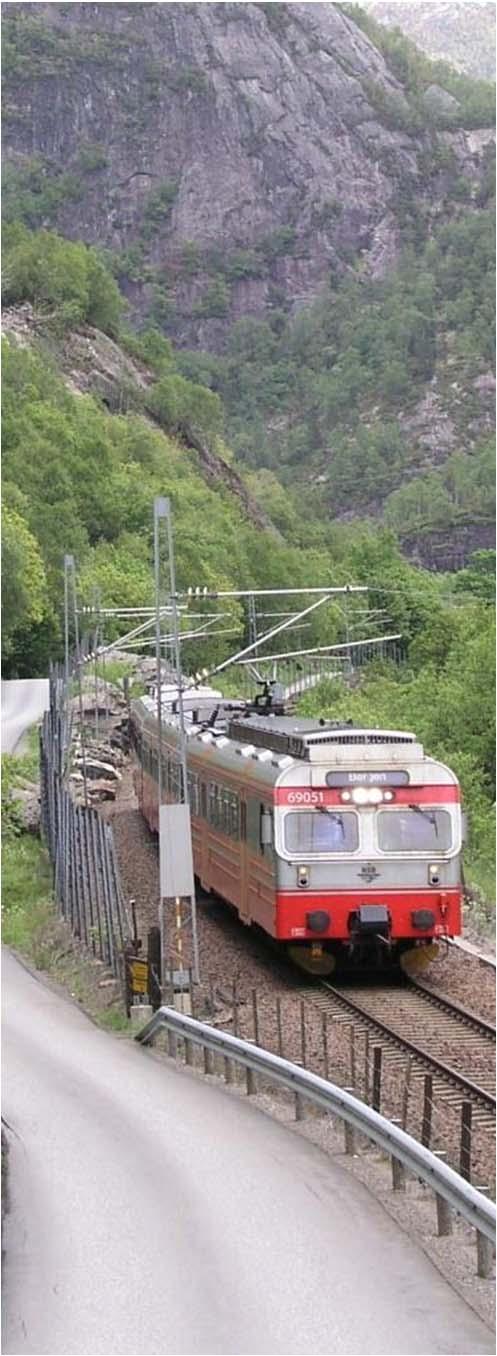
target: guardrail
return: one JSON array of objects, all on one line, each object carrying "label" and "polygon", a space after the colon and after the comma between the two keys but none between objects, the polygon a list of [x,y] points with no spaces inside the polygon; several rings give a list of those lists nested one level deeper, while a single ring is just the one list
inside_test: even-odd
[{"label": "guardrail", "polygon": [[448,1235],[452,1227],[450,1211],[454,1210],[476,1229],[477,1273],[481,1278],[490,1276],[496,1235],[496,1206],[432,1152],[416,1141],[392,1121],[388,1120],[347,1091],[279,1056],[166,1007],[161,1007],[134,1038],[143,1045],[150,1044],[162,1028],[168,1032],[169,1054],[176,1056],[178,1037],[184,1041],[186,1063],[193,1064],[193,1046],[200,1046],[204,1051],[204,1073],[212,1073],[209,1055],[215,1052],[223,1057],[226,1081],[233,1080],[232,1063],[239,1064],[247,1070],[247,1094],[254,1094],[257,1090],[255,1079],[257,1072],[296,1095],[296,1119],[302,1119],[304,1098],[337,1117],[344,1123],[346,1153],[355,1153],[355,1133],[359,1132],[376,1145],[391,1159],[393,1190],[405,1189],[405,1170],[432,1188],[436,1198],[438,1235]]}]

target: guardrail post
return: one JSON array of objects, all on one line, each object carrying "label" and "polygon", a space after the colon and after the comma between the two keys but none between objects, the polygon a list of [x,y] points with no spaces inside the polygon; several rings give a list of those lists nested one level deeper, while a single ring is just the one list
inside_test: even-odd
[{"label": "guardrail post", "polygon": [[476,1232],[477,1254],[477,1274],[479,1278],[487,1279],[492,1275],[493,1253],[493,1244],[488,1238],[477,1230]]},{"label": "guardrail post", "polygon": [[305,1117],[305,1113],[304,1100],[301,1094],[297,1092],[295,1095],[295,1121],[303,1121]]},{"label": "guardrail post", "polygon": [[185,1063],[191,1067],[194,1063],[194,1049],[192,1041],[186,1038],[184,1043],[185,1049]]},{"label": "guardrail post", "polygon": [[[392,1181],[392,1189],[395,1191],[405,1191],[405,1169],[403,1163],[393,1155],[391,1157]],[[392,1118],[392,1124],[397,1125],[401,1125],[400,1118]]]},{"label": "guardrail post", "polygon": [[445,1199],[436,1193],[435,1197],[436,1201],[437,1219],[437,1233],[439,1237],[449,1236],[452,1232],[452,1218],[450,1206]]},{"label": "guardrail post", "polygon": [[[353,1126],[345,1120],[344,1123],[345,1154],[352,1155],[355,1153],[355,1132]],[[354,1095],[355,1091],[353,1088],[347,1088],[343,1090]]]},{"label": "guardrail post", "polygon": [[209,1076],[212,1072],[212,1053],[207,1046],[203,1046],[203,1057],[204,1073]]},{"label": "guardrail post", "polygon": [[254,1071],[248,1067],[246,1069],[246,1091],[248,1096],[257,1094],[256,1076]]},{"label": "guardrail post", "polygon": [[405,1179],[405,1171],[404,1166],[400,1160],[392,1156],[391,1160],[392,1170],[392,1187],[394,1191],[405,1191],[406,1184]]},{"label": "guardrail post", "polygon": [[232,1061],[226,1056],[224,1056],[224,1076],[226,1084],[233,1084],[233,1070]]}]

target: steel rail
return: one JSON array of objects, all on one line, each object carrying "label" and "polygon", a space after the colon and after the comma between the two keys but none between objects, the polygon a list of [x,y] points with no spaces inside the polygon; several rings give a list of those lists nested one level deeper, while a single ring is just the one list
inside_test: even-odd
[{"label": "steel rail", "polygon": [[425,1065],[470,1096],[484,1105],[485,1109],[491,1111],[495,1118],[496,1098],[476,1084],[408,1039],[395,1032],[379,1018],[370,1014],[361,1004],[348,998],[326,981],[322,981],[322,987],[330,991],[335,999],[345,1008],[359,1016],[364,1021],[379,1030],[390,1042],[407,1051]]},{"label": "steel rail", "polygon": [[457,1019],[463,1024],[473,1028],[477,1033],[487,1036],[495,1042],[496,1038],[496,1027],[454,1000],[438,994],[417,979],[409,977],[409,987],[420,993],[436,1007]]},{"label": "steel rail", "polygon": [[336,1116],[354,1130],[364,1135],[415,1177],[422,1179],[440,1197],[474,1227],[479,1235],[495,1244],[497,1206],[451,1168],[395,1124],[345,1090],[271,1052],[163,1006],[154,1015],[134,1038],[143,1045],[151,1043],[162,1028],[176,1036],[218,1054],[270,1079]]}]

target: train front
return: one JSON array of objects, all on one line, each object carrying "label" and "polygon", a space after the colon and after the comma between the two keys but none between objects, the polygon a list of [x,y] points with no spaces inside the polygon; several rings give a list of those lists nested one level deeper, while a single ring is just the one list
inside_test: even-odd
[{"label": "train front", "polygon": [[275,787],[274,833],[277,864],[277,937],[286,942],[293,959],[310,972],[329,975],[340,958],[375,967],[400,960],[406,967],[427,957],[427,948],[442,937],[461,933],[461,868],[462,822],[459,784],[450,769],[428,757],[412,733],[325,727],[303,735],[299,755],[283,770]]}]

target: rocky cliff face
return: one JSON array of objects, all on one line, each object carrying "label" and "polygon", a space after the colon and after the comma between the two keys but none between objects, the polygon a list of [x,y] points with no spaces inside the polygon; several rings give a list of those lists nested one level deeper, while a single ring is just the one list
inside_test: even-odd
[{"label": "rocky cliff face", "polygon": [[[4,136],[8,183],[27,203],[26,218],[36,225],[55,223],[62,232],[108,248],[117,257],[120,280],[136,313],[150,312],[182,345],[222,349],[229,322],[279,306],[294,311],[313,299],[332,275],[340,276],[360,254],[364,271],[380,277],[396,259],[400,244],[398,205],[401,194],[431,194],[437,211],[437,178],[426,188],[427,135],[408,132],[408,108],[401,88],[370,41],[335,4],[9,4],[4,24],[4,70],[6,86]],[[482,151],[462,132],[453,136],[455,154],[476,169]]]}]

